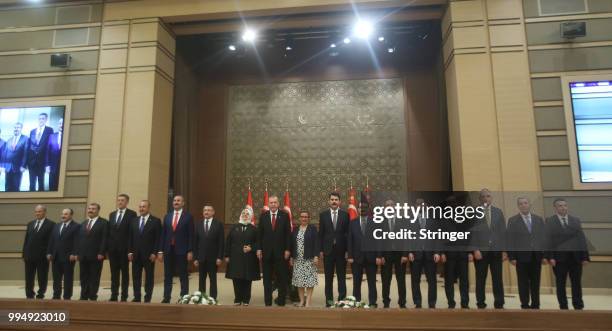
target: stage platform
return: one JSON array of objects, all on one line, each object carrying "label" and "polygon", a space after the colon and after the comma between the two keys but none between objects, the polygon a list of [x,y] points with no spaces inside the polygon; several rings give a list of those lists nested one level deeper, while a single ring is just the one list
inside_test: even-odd
[{"label": "stage platform", "polygon": [[[166,304],[120,303],[43,300],[1,299],[0,310],[68,310],[70,315],[69,325],[60,326],[30,326],[27,330],[114,330],[148,331],[153,330],[343,330],[537,330],[541,331],[556,330],[612,330],[612,314],[608,311],[533,311],[507,310],[466,310],[364,309],[331,309],[327,308],[263,307],[205,306]],[[25,327],[0,325],[1,330],[21,330]]]}]

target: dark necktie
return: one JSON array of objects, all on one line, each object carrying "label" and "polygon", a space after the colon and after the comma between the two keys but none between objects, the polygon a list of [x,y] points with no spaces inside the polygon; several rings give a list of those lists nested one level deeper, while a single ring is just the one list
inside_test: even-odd
[{"label": "dark necktie", "polygon": [[37,232],[38,232],[42,223],[42,221],[38,220],[37,221],[34,229],[36,233]]},{"label": "dark necktie", "polygon": [[366,225],[366,220],[365,218],[361,218],[360,224],[361,228],[362,234],[365,235]]},{"label": "dark necktie", "polygon": [[528,230],[529,233],[533,232],[532,231],[532,222],[530,217],[528,215],[526,218],[526,223]]},{"label": "dark necktie", "polygon": [[92,225],[92,219],[89,219],[86,227],[87,232],[89,233],[91,229]]},{"label": "dark necktie", "polygon": [[205,221],[205,227],[204,229],[206,234],[208,234],[209,228],[209,222],[207,218]]},{"label": "dark necktie", "polygon": [[390,218],[389,221],[389,229],[390,231],[394,231],[394,228],[395,222],[394,218]]},{"label": "dark necktie", "polygon": [[119,210],[119,211],[116,221],[116,226],[119,227],[121,223],[122,219],[122,215],[123,211]]},{"label": "dark necktie", "polygon": [[276,213],[273,213],[272,216],[272,229],[275,230],[276,224]]},{"label": "dark necktie", "polygon": [[66,226],[66,223],[63,223],[60,229],[59,235],[61,236]]},{"label": "dark necktie", "polygon": [[141,235],[143,232],[144,227],[145,223],[145,218],[146,217],[142,216],[140,222],[139,231]]},{"label": "dark necktie", "polygon": [[337,224],[337,211],[333,211],[332,215],[332,219],[333,229],[336,230]]}]

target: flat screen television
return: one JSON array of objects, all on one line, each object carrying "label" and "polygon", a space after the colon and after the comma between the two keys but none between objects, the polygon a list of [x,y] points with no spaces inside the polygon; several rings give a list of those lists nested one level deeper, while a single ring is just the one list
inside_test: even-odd
[{"label": "flat screen television", "polygon": [[66,112],[66,106],[29,106],[25,107],[9,106],[0,106],[0,192],[57,192],[59,186],[64,135],[64,119]]}]

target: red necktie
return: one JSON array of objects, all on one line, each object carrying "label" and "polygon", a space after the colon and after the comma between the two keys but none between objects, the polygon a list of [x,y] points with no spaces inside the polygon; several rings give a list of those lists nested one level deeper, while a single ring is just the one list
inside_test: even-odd
[{"label": "red necktie", "polygon": [[[175,214],[173,219],[172,226],[173,232],[176,231],[177,223],[178,225],[179,216],[179,212],[177,211],[175,211]],[[173,235],[171,243],[173,246],[175,243],[175,239]]]},{"label": "red necktie", "polygon": [[272,229],[275,230],[276,224],[276,215],[274,212],[272,215]]}]

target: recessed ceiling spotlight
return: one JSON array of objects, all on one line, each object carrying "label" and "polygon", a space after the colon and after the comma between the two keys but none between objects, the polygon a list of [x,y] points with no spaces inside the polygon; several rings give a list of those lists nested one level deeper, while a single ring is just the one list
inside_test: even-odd
[{"label": "recessed ceiling spotlight", "polygon": [[331,43],[330,46],[330,48],[335,48],[338,46],[334,43]]},{"label": "recessed ceiling spotlight", "polygon": [[374,26],[371,21],[361,20],[361,19],[357,21],[353,27],[353,36],[354,36],[361,39],[368,39],[374,30]]},{"label": "recessed ceiling spotlight", "polygon": [[246,42],[254,42],[256,38],[256,32],[252,29],[247,28],[244,32],[242,36],[242,40]]},{"label": "recessed ceiling spotlight", "polygon": [[385,41],[385,37],[383,36],[379,36],[378,39],[379,42],[384,42]]},{"label": "recessed ceiling spotlight", "polygon": [[228,47],[229,50],[233,52],[237,50],[236,46],[234,44],[230,44]]},{"label": "recessed ceiling spotlight", "polygon": [[344,45],[345,44],[349,44],[351,43],[351,39],[347,37],[346,36],[343,40]]}]

